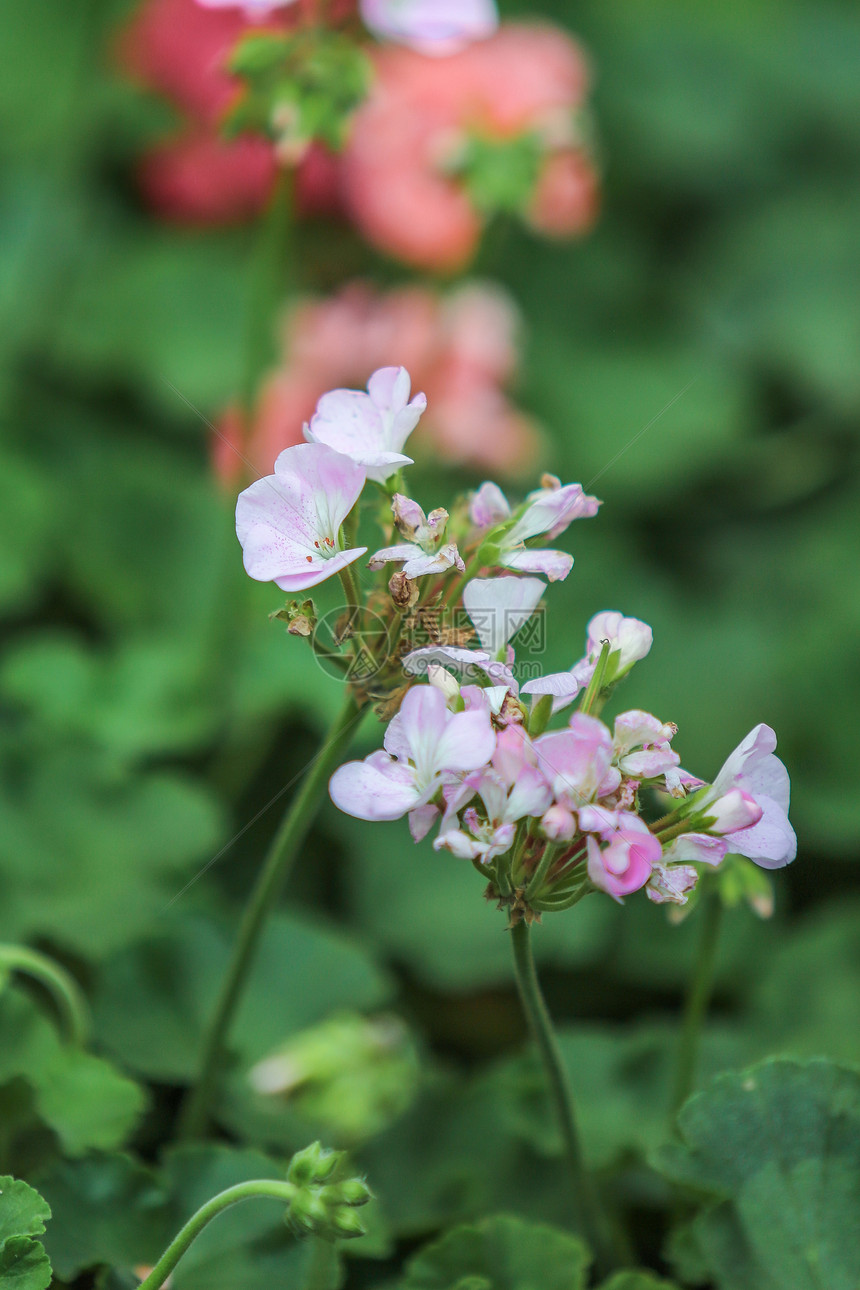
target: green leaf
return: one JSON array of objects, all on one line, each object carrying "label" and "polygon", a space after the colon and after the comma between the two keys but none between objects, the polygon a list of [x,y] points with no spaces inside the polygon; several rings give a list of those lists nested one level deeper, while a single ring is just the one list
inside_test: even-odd
[{"label": "green leaf", "polygon": [[66,1047],[34,1080],[37,1090],[36,1107],[46,1123],[56,1129],[66,1155],[75,1156],[93,1149],[108,1150],[125,1144],[146,1107],[146,1093],[137,1083],[119,1073],[110,1063],[99,1057]]},{"label": "green leaf", "polygon": [[22,1181],[0,1176],[0,1290],[46,1290],[51,1281],[51,1266],[42,1244],[31,1238],[45,1233],[45,1222],[51,1218],[51,1209],[39,1193]]},{"label": "green leaf", "polygon": [[30,1238],[18,1236],[9,1238],[0,1247],[0,1290],[45,1290],[51,1284],[52,1276],[51,1264],[41,1243]]},{"label": "green leaf", "polygon": [[656,1157],[657,1166],[669,1179],[687,1186],[707,1198],[700,1212],[676,1240],[675,1252],[681,1274],[698,1281],[705,1271],[725,1290],[855,1290],[860,1259],[860,1228],[856,1221],[860,1196],[860,1073],[819,1059],[805,1064],[773,1059],[739,1073],[725,1074],[687,1102],[678,1117],[684,1145],[665,1147]]},{"label": "green leaf", "polygon": [[83,1270],[105,1263],[122,1270],[153,1263],[175,1233],[171,1230],[162,1187],[152,1172],[125,1155],[95,1155],[76,1162],[59,1162],[39,1177],[39,1185],[51,1206],[53,1218],[44,1242],[58,1275],[64,1280],[72,1280]]},{"label": "green leaf", "polygon": [[[132,1069],[157,1079],[185,1081],[196,1075],[203,1030],[211,1015],[232,947],[234,927],[193,915],[164,915],[159,935],[119,953],[102,971],[94,1000],[95,1027],[104,1045]],[[233,1034],[233,1043],[246,1063],[258,1060],[294,1032],[320,1020],[337,1008],[373,1009],[386,1001],[391,984],[367,952],[350,938],[306,916],[278,915],[267,926]],[[140,1002],[134,1010],[127,1007],[130,997]]]},{"label": "green leaf", "polygon": [[45,1233],[45,1222],[51,1218],[51,1208],[39,1193],[25,1182],[6,1176],[0,1178],[0,1244],[12,1236],[37,1236]]},{"label": "green leaf", "polygon": [[500,1290],[584,1290],[590,1257],[586,1247],[579,1239],[549,1226],[527,1223],[515,1217],[500,1215],[472,1225],[458,1227],[408,1260],[402,1290],[464,1290],[467,1285],[473,1290],[480,1284]]},{"label": "green leaf", "polygon": [[622,1271],[613,1276],[601,1286],[599,1290],[680,1290],[675,1283],[657,1277],[650,1273],[641,1271]]},{"label": "green leaf", "polygon": [[44,935],[89,957],[105,955],[134,936],[147,932],[191,874],[214,853],[220,834],[220,815],[210,794],[185,775],[156,771],[111,778],[94,754],[66,742],[61,750],[46,749],[24,773],[19,765],[15,792],[0,795],[0,872],[10,894],[0,909],[0,937],[21,941]]},{"label": "green leaf", "polygon": [[122,1074],[109,1061],[61,1042],[55,1026],[22,991],[6,991],[0,1002],[0,1084],[16,1078],[24,1079],[33,1091],[32,1111],[58,1135],[65,1154],[76,1156],[93,1149],[110,1150],[123,1145],[138,1123],[146,1104],[146,1094],[141,1087]]}]

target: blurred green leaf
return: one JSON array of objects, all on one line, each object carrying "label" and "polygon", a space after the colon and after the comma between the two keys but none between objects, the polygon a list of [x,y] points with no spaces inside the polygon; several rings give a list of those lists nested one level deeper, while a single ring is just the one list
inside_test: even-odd
[{"label": "blurred green leaf", "polygon": [[[94,1000],[95,1023],[103,1044],[130,1068],[153,1078],[176,1082],[189,1080],[197,1071],[204,1026],[210,1018],[232,947],[234,928],[209,917],[175,914],[163,915],[158,933],[112,957],[101,971]],[[247,1064],[262,1057],[291,1034],[320,1020],[339,1007],[373,1008],[385,1003],[392,985],[369,953],[353,939],[304,915],[275,915],[266,929],[233,1035],[234,1046]],[[128,1009],[130,997],[141,1001],[141,1007]]]},{"label": "blurred green leaf", "polygon": [[722,1076],[683,1106],[679,1120],[684,1145],[664,1147],[655,1160],[665,1176],[711,1198],[682,1235],[677,1250],[681,1275],[698,1282],[713,1277],[721,1290],[819,1290],[824,1284],[836,1290],[853,1290],[860,1261],[860,1232],[855,1221],[860,1184],[860,1073],[819,1060],[803,1064],[776,1059],[739,1073]]},{"label": "blurred green leaf", "polygon": [[105,1263],[122,1270],[154,1262],[175,1233],[170,1230],[163,1192],[154,1174],[125,1155],[95,1155],[77,1162],[60,1162],[39,1176],[38,1183],[51,1207],[53,1218],[44,1243],[57,1273],[63,1280],[72,1280],[83,1270]]},{"label": "blurred green leaf", "polygon": [[579,1239],[547,1226],[525,1223],[516,1217],[502,1215],[485,1219],[476,1225],[458,1227],[422,1250],[408,1261],[402,1285],[405,1290],[451,1290],[468,1285],[476,1290],[479,1285],[498,1290],[528,1290],[539,1285],[544,1290],[584,1290],[590,1257],[586,1247]]},{"label": "blurred green leaf", "polygon": [[104,1059],[61,1042],[54,1026],[22,992],[15,990],[6,992],[0,999],[0,1082],[23,1078],[33,1090],[33,1112],[57,1134],[63,1151],[70,1156],[79,1156],[91,1150],[109,1150],[123,1145],[139,1121],[146,1104],[145,1092]]}]

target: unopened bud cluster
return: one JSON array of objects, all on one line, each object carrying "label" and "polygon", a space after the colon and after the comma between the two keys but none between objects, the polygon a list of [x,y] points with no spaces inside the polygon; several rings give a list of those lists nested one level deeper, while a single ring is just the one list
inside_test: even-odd
[{"label": "unopened bud cluster", "polygon": [[365,1235],[365,1229],[357,1210],[372,1200],[372,1192],[361,1177],[339,1177],[346,1169],[346,1153],[324,1149],[318,1141],[293,1156],[287,1172],[287,1181],[295,1186],[295,1193],[286,1210],[285,1221],[296,1236],[314,1235],[328,1240],[351,1239]]}]

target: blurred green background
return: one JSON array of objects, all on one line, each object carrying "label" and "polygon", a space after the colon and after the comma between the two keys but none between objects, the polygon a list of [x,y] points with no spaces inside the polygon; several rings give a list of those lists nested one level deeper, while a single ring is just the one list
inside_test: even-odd
[{"label": "blurred green background", "polygon": [[[578,659],[588,617],[606,607],[652,623],[656,645],[618,699],[678,723],[683,765],[707,778],[756,722],[772,724],[791,774],[799,859],[776,878],[777,914],[768,925],[736,910],[722,948],[714,1063],[784,1049],[860,1060],[860,800],[855,786],[860,690],[860,583],[855,569],[860,529],[860,11],[851,2],[690,5],[680,0],[531,4],[581,37],[595,65],[594,114],[604,172],[603,213],[594,234],[574,245],[547,244],[510,228],[491,231],[475,270],[508,285],[527,321],[519,400],[546,427],[549,450],[535,466],[584,483],[605,500],[598,520],[570,531],[575,571],[549,594],[548,668]],[[0,93],[0,609],[3,637],[0,658],[0,940],[26,940],[63,958],[95,999],[99,1044],[134,1074],[152,1079],[156,1096],[141,1142],[193,1067],[194,1049],[240,905],[291,789],[340,697],[303,645],[266,618],[283,597],[246,579],[232,527],[233,501],[212,480],[207,424],[237,389],[254,229],[200,232],[159,225],[139,204],[133,160],[166,115],[110,73],[110,31],[128,5],[5,0],[0,9],[5,71]],[[340,1009],[396,1005],[437,1060],[456,1068],[505,1051],[522,1036],[500,916],[484,905],[472,868],[409,840],[405,824],[373,828],[325,811],[306,849],[286,912],[271,933],[238,1034],[242,1060],[256,1060],[283,1037]],[[538,929],[553,1007],[588,1051],[580,1062],[591,1148],[600,1160],[652,1133],[640,1107],[668,1047],[695,936],[695,919],[675,929],[661,910],[636,897],[623,909],[594,900]],[[304,228],[299,284],[322,290],[357,272],[391,283],[409,275],[373,257],[348,230]],[[239,1096],[225,1118],[263,1146],[297,1134],[259,1126]],[[435,506],[477,478],[412,476],[419,499]],[[390,1144],[369,1153],[381,1175],[397,1156]],[[380,739],[372,720],[362,730],[363,752]],[[638,1027],[619,1040],[611,1023],[632,1019]]]}]

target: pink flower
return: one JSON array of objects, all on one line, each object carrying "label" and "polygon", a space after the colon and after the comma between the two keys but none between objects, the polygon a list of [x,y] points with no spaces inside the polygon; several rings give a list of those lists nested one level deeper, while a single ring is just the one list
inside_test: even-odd
[{"label": "pink flower", "polygon": [[249,21],[257,21],[267,18],[274,11],[279,8],[284,8],[297,2],[295,0],[195,0],[198,4],[207,9],[229,9],[241,11]]},{"label": "pink flower", "polygon": [[580,827],[587,832],[588,875],[592,883],[620,902],[623,897],[643,887],[651,877],[652,867],[661,861],[662,849],[660,842],[637,815],[626,812],[612,812],[601,808],[589,807],[580,812]]},{"label": "pink flower", "polygon": [[[366,820],[394,820],[425,807],[446,782],[454,782],[458,776],[486,765],[494,751],[496,739],[487,710],[483,707],[460,713],[450,713],[443,693],[434,686],[414,686],[405,696],[399,712],[388,726],[384,742],[385,751],[376,752],[364,760],[347,763],[336,771],[330,780],[330,794],[336,806],[347,814]],[[424,810],[415,821],[425,833],[435,816]]]},{"label": "pink flower", "polygon": [[620,715],[616,719],[614,729],[614,747],[616,764],[624,774],[639,779],[652,779],[679,765],[680,756],[669,748],[669,742],[677,732],[677,727],[670,723],[662,723],[649,713],[637,709]]},{"label": "pink flower", "polygon": [[730,852],[745,856],[762,867],[770,869],[784,867],[796,857],[797,839],[788,817],[790,797],[790,783],[787,769],[774,754],[777,742],[774,730],[761,723],[751,731],[726,761],[702,803],[710,811],[712,803],[737,788],[753,799],[762,812],[758,822],[724,835]]},{"label": "pink flower", "polygon": [[365,553],[366,547],[343,550],[340,544],[340,529],[366,483],[364,470],[347,457],[321,444],[303,444],[284,450],[275,461],[275,473],[254,483],[239,495],[236,510],[236,532],[243,549],[245,570],[256,580],[273,582],[284,591],[302,591],[330,578]]},{"label": "pink flower", "polygon": [[648,625],[634,618],[627,618],[615,611],[602,611],[589,621],[585,656],[567,672],[551,674],[531,681],[523,686],[523,692],[531,694],[552,694],[556,700],[553,706],[553,712],[560,711],[570,703],[582,689],[587,687],[593,675],[602,650],[604,639],[610,642],[610,653],[607,670],[607,681],[611,683],[626,674],[635,662],[645,657],[651,649],[652,631]]},{"label": "pink flower", "polygon": [[486,483],[473,495],[470,507],[471,518],[478,530],[500,528],[498,533],[492,532],[492,562],[517,572],[543,574],[551,581],[564,580],[573,566],[573,557],[562,551],[526,547],[525,542],[538,536],[557,537],[576,519],[594,517],[600,504],[598,499],[585,494],[580,484],[562,485],[552,477],[546,476],[544,486],[528,495],[523,505],[514,512],[496,484]]},{"label": "pink flower", "polygon": [[224,451],[218,440],[212,445],[218,475],[230,484],[243,472],[243,455],[259,470],[265,470],[281,449],[302,440],[302,424],[311,419],[321,394],[338,386],[361,386],[373,371],[395,360],[412,373],[416,386],[426,391],[429,406],[410,442],[411,454],[512,473],[529,463],[537,453],[537,434],[533,425],[509,403],[501,387],[516,370],[518,317],[510,300],[499,289],[472,283],[444,295],[416,285],[382,293],[363,283],[351,283],[331,297],[293,306],[283,327],[284,356],[278,369],[264,382],[251,424],[243,428],[235,444],[241,455]]},{"label": "pink flower", "polygon": [[185,222],[227,224],[251,218],[265,207],[275,179],[276,164],[270,145],[262,138],[247,136],[229,141],[206,129],[190,129],[145,154],[141,160],[139,172],[141,187],[150,206],[165,217]]},{"label": "pink flower", "polygon": [[[244,4],[205,5],[198,0],[144,0],[121,33],[116,50],[121,67],[144,87],[164,96],[179,112],[183,120],[176,134],[148,150],[140,164],[140,183],[148,203],[162,218],[197,223],[223,223],[250,218],[265,209],[275,182],[277,167],[273,146],[262,137],[247,136],[231,141],[220,138],[220,123],[235,99],[239,85],[227,70],[228,59],[240,38],[265,14],[267,25],[281,30],[312,18],[313,0],[293,0],[287,5],[249,0]],[[313,148],[298,171],[298,206],[330,209],[335,199],[330,162],[324,161],[320,148]],[[338,0],[338,11],[346,13],[352,4]]]},{"label": "pink flower", "polygon": [[659,862],[655,862],[646,887],[646,894],[653,903],[672,903],[680,905],[686,904],[690,893],[696,886],[698,879],[698,871],[690,865],[669,865]]},{"label": "pink flower", "polygon": [[762,808],[750,794],[739,788],[735,788],[707,806],[708,816],[711,820],[710,828],[716,835],[729,835],[741,830],[746,830],[760,821],[763,814]]},{"label": "pink flower", "polygon": [[534,743],[541,769],[552,787],[555,800],[571,809],[575,810],[598,797],[615,791],[620,782],[620,775],[612,766],[613,747],[611,734],[604,724],[596,718],[577,712],[571,719],[567,730],[548,733],[539,737]]},{"label": "pink flower", "polygon": [[[455,165],[472,136],[501,143],[527,135],[539,141],[543,157],[538,185],[526,215],[534,225],[558,233],[579,233],[592,224],[596,202],[584,176],[593,170],[574,125],[574,114],[585,98],[587,75],[580,48],[561,30],[545,25],[507,23],[493,36],[443,60],[429,59],[405,49],[381,49],[376,53],[377,83],[369,98],[356,114],[352,136],[344,156],[344,189],[347,208],[365,237],[388,253],[425,269],[450,271],[462,268],[475,253],[485,218],[474,208]],[[460,0],[459,11],[468,9],[468,0]]]},{"label": "pink flower", "polygon": [[403,562],[401,571],[410,579],[416,579],[423,576],[445,573],[453,569],[465,572],[465,564],[459,554],[456,544],[451,543],[445,544],[432,551],[425,551],[420,545],[405,543],[381,549],[374,553],[369,562],[369,567],[376,571],[388,562]]},{"label": "pink flower", "polygon": [[381,483],[413,461],[401,451],[427,406],[426,395],[418,394],[410,402],[411,378],[404,367],[384,367],[373,373],[368,382],[367,393],[348,389],[337,389],[323,395],[311,420],[304,430],[308,442],[322,443],[350,457],[365,469],[369,479]]},{"label": "pink flower", "polygon": [[360,13],[365,24],[378,38],[404,44],[425,54],[449,56],[471,42],[489,37],[498,28],[498,15],[494,0],[359,0]]}]

